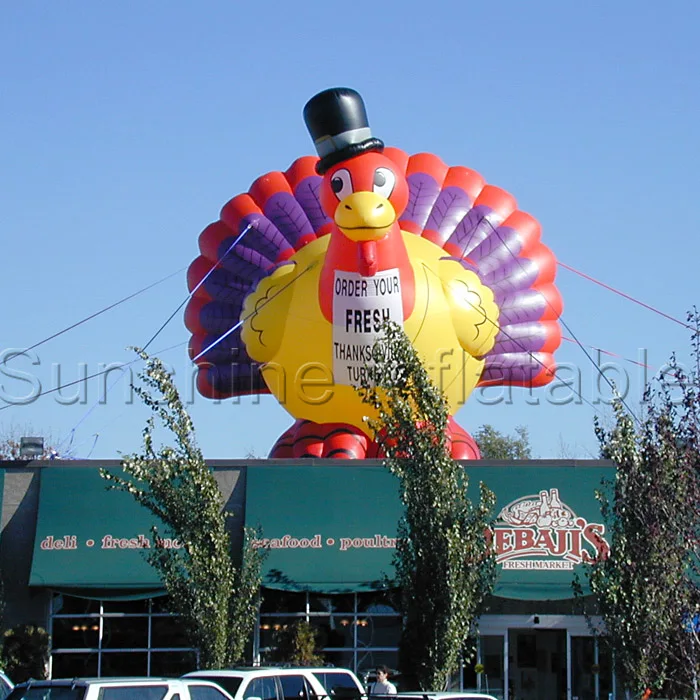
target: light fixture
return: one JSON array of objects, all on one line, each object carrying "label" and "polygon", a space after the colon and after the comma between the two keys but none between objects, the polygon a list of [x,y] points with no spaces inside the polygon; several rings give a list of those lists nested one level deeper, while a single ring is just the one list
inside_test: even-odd
[{"label": "light fixture", "polygon": [[44,441],[43,437],[31,437],[21,437],[20,440],[19,454],[20,458],[31,458],[40,457],[44,452]]}]

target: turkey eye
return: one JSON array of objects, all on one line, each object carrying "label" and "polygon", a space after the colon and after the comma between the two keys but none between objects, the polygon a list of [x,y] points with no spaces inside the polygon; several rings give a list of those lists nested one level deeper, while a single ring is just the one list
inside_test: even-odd
[{"label": "turkey eye", "polygon": [[389,168],[381,167],[375,170],[373,182],[373,191],[378,194],[388,199],[392,193],[396,182],[396,178],[393,172]]},{"label": "turkey eye", "polygon": [[330,182],[331,188],[337,198],[341,201],[353,192],[352,181],[351,175],[347,169],[340,169],[333,174]]}]

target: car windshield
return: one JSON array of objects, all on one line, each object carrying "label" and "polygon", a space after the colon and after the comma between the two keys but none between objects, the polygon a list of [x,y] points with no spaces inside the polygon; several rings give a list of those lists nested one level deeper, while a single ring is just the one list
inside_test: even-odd
[{"label": "car windshield", "polygon": [[123,686],[115,685],[102,688],[99,691],[97,700],[162,700],[168,693],[168,685],[125,685]]},{"label": "car windshield", "polygon": [[344,699],[359,698],[360,692],[352,678],[348,674],[329,672],[314,671],[313,674],[324,687],[332,698]]},{"label": "car windshield", "polygon": [[11,693],[7,696],[6,700],[83,700],[87,689],[83,686],[28,686],[24,687],[15,687]]},{"label": "car windshield", "polygon": [[200,680],[209,681],[218,684],[232,696],[236,696],[235,695],[242,682],[242,678],[233,676],[191,675],[188,674],[187,678],[196,678]]}]

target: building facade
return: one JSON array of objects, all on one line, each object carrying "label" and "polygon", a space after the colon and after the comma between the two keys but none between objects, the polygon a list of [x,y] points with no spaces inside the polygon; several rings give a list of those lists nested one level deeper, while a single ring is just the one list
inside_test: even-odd
[{"label": "building facade", "polygon": [[[5,598],[4,626],[28,622],[46,627],[51,635],[51,670],[53,677],[96,675],[174,675],[197,667],[196,650],[189,648],[176,618],[169,614],[160,582],[143,557],[151,542],[152,516],[124,493],[110,490],[99,468],[120,470],[118,462],[0,462],[2,486],[2,534],[0,552]],[[227,507],[233,547],[240,553],[245,526],[256,530],[256,545],[267,548],[260,608],[253,652],[258,663],[269,660],[277,633],[301,618],[314,625],[326,663],[352,668],[362,677],[379,664],[397,668],[401,621],[391,584],[397,525],[402,512],[397,481],[379,462],[332,460],[211,461]],[[610,657],[597,617],[584,616],[571,586],[576,577],[586,591],[586,564],[609,550],[595,492],[615,475],[611,463],[598,461],[537,461],[463,463],[475,494],[482,481],[497,495],[495,535],[498,578],[487,612],[479,619],[475,658],[464,663],[453,687],[478,689],[501,698],[591,700],[616,696]],[[161,529],[159,546],[180,547],[178,542]]]}]

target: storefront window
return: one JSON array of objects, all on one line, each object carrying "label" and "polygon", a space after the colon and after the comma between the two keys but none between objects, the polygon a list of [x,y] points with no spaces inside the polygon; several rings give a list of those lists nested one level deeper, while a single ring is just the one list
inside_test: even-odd
[{"label": "storefront window", "polygon": [[354,607],[355,603],[353,594],[334,595],[323,595],[309,594],[309,608],[310,612],[342,613],[347,612],[349,613],[354,612]]},{"label": "storefront window", "polygon": [[117,617],[113,617],[105,613],[103,620],[102,649],[117,649],[134,648],[147,649],[149,645],[148,634],[149,619],[147,615],[137,617],[132,615]]},{"label": "storefront window", "polygon": [[149,675],[148,662],[148,654],[145,652],[123,652],[103,652],[101,659],[101,676],[144,676]]},{"label": "storefront window", "polygon": [[358,599],[359,609],[361,612],[374,613],[392,613],[396,614],[397,610],[397,604],[394,599],[397,594],[393,591],[378,591],[368,594],[361,594]]},{"label": "storefront window", "polygon": [[195,651],[177,652],[159,652],[153,651],[150,655],[151,659],[150,672],[152,676],[176,677],[182,675],[185,671],[183,669],[191,670],[197,668],[197,659]]},{"label": "storefront window", "polygon": [[366,615],[361,617],[357,620],[358,630],[358,641],[366,646],[388,648],[398,648],[401,632],[401,616],[378,616]]},{"label": "storefront window", "polygon": [[103,613],[119,613],[126,614],[145,615],[149,613],[151,599],[141,599],[139,600],[105,600],[103,603]]},{"label": "storefront window", "polygon": [[481,665],[483,669],[482,673],[478,675],[477,682],[477,687],[480,692],[493,695],[500,698],[504,698],[504,656],[503,652],[504,642],[504,636],[485,636],[480,637],[479,642],[480,650],[479,657]]},{"label": "storefront window", "polygon": [[54,655],[52,658],[52,677],[57,678],[90,677],[94,677],[98,676],[98,666],[99,656],[97,652],[80,652],[76,653],[67,653]]},{"label": "storefront window", "polygon": [[54,620],[52,635],[53,646],[56,647],[81,649],[88,648],[97,648],[99,641],[99,615],[88,617],[80,617],[58,618]]},{"label": "storefront window", "polygon": [[324,663],[352,669],[361,677],[368,674],[379,664],[385,664],[394,670],[398,667],[398,646],[401,628],[401,617],[392,605],[390,596],[383,592],[332,595],[296,593],[264,589],[262,595],[257,651],[259,660],[264,663],[269,661],[274,655],[276,632],[300,619],[306,620],[316,631],[317,644]]},{"label": "storefront window", "polygon": [[100,610],[100,602],[96,600],[75,597],[71,596],[55,595],[53,599],[53,610],[55,614],[59,613],[68,615],[93,614],[99,614]]},{"label": "storefront window", "polygon": [[346,668],[353,669],[353,667],[355,656],[353,648],[342,651],[331,651],[325,650],[323,655],[326,664],[340,668]]},{"label": "storefront window", "polygon": [[52,602],[51,629],[52,648],[51,655],[51,677],[154,675],[178,675],[197,668],[196,654],[188,645],[178,618],[165,611],[164,599],[94,601],[70,596],[55,595]]},{"label": "storefront window", "polygon": [[306,612],[306,602],[307,594],[303,593],[290,592],[282,590],[269,589],[265,589],[261,602],[261,613],[276,612]]},{"label": "storefront window", "polygon": [[606,700],[612,692],[612,660],[610,648],[605,639],[590,637],[572,637],[571,642],[572,664],[572,697],[578,700]]},{"label": "storefront window", "polygon": [[310,622],[316,633],[316,637],[321,648],[351,648],[355,645],[351,620],[352,616],[349,614],[345,616],[311,617]]},{"label": "storefront window", "polygon": [[151,647],[157,647],[170,648],[185,647],[189,647],[181,620],[177,617],[170,615],[158,615],[154,614],[151,618]]}]

